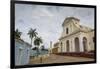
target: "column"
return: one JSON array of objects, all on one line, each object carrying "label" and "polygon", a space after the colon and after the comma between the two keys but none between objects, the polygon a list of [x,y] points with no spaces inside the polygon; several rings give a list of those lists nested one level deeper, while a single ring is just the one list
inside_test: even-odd
[{"label": "column", "polygon": [[80,52],[84,52],[83,41],[82,35],[80,35],[79,39],[80,51]]},{"label": "column", "polygon": [[75,52],[75,45],[74,38],[72,38],[72,52]]}]

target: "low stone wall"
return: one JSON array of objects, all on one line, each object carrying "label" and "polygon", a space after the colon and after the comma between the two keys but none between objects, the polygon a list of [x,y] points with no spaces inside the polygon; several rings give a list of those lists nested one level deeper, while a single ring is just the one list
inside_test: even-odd
[{"label": "low stone wall", "polygon": [[49,54],[44,54],[46,55],[40,55],[37,57],[42,58],[40,57],[44,58],[44,59],[49,57]]},{"label": "low stone wall", "polygon": [[66,53],[54,53],[57,55],[68,56],[81,57],[91,58],[95,58],[95,57],[94,53],[82,52],[70,52]]},{"label": "low stone wall", "polygon": [[49,54],[44,54],[46,55],[40,55],[33,57],[31,55],[30,60],[30,64],[39,64],[44,62],[49,56]]},{"label": "low stone wall", "polygon": [[41,58],[45,59],[49,57],[49,54],[47,54],[43,55],[33,56],[29,57],[32,59],[37,59],[43,57]]}]

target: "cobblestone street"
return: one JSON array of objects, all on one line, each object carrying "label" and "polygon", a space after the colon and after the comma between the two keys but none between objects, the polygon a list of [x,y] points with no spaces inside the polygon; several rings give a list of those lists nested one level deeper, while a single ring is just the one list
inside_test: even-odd
[{"label": "cobblestone street", "polygon": [[91,58],[77,57],[67,56],[63,56],[52,54],[50,56],[44,59],[45,58],[42,58],[42,62],[40,58],[34,59],[30,59],[30,63],[28,64],[42,64],[55,63],[65,63],[76,62],[80,62],[89,61],[93,61],[95,60]]}]

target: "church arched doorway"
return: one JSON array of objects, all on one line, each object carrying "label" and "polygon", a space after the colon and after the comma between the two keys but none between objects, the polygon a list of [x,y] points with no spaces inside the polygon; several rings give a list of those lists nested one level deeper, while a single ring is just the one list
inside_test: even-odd
[{"label": "church arched doorway", "polygon": [[69,52],[70,51],[69,44],[69,40],[67,40],[66,43],[66,52]]},{"label": "church arched doorway", "polygon": [[85,37],[83,37],[83,44],[84,52],[88,51],[87,50],[87,38]]},{"label": "church arched doorway", "polygon": [[79,38],[77,36],[74,41],[75,43],[75,52],[80,52],[79,42]]}]

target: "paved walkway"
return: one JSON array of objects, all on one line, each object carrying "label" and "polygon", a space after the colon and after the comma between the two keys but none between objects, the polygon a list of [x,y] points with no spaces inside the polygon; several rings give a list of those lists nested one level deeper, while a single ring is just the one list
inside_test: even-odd
[{"label": "paved walkway", "polygon": [[90,61],[94,61],[94,59],[81,57],[77,57],[67,56],[63,56],[52,54],[50,56],[44,59],[42,58],[42,63],[40,58],[38,58],[34,60],[35,59],[30,59],[30,64],[41,64],[54,63],[66,63],[75,62],[79,62]]}]

